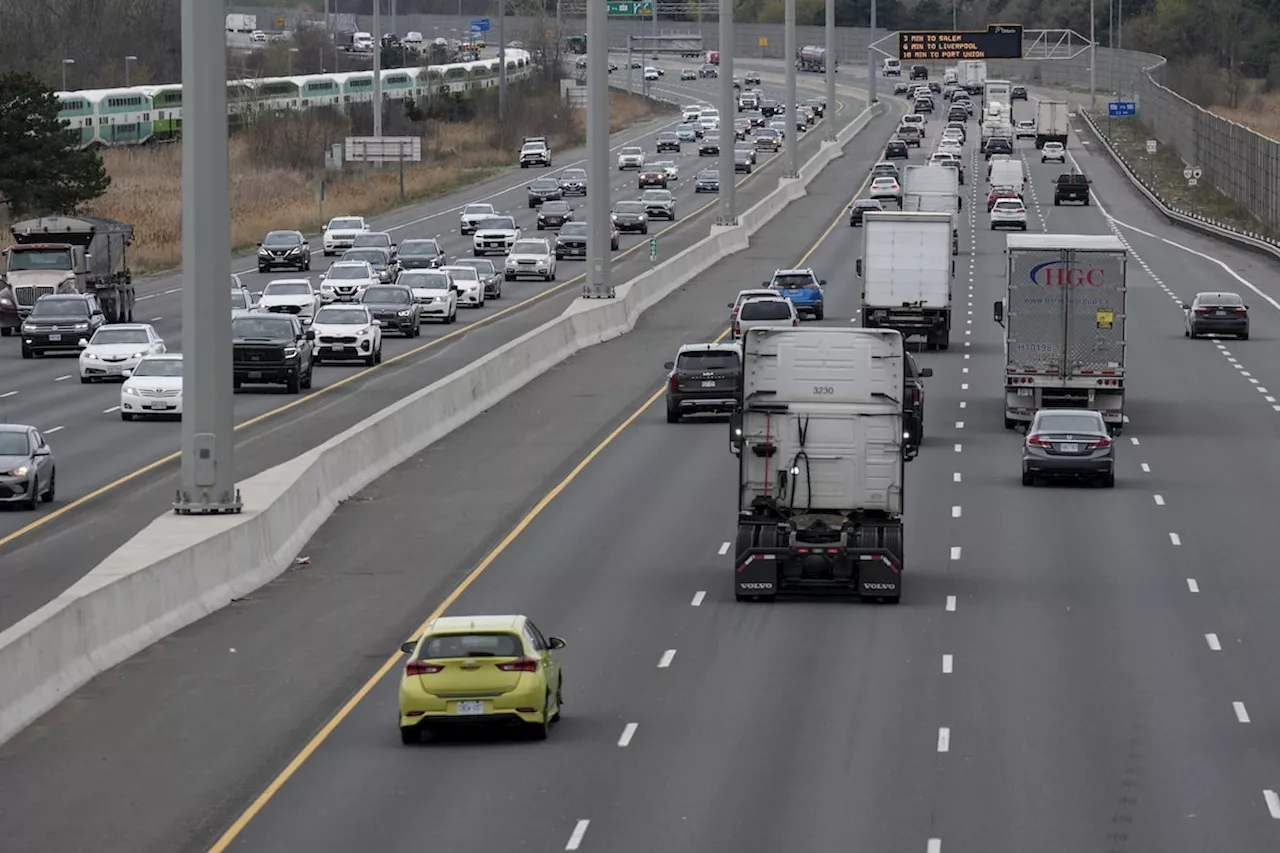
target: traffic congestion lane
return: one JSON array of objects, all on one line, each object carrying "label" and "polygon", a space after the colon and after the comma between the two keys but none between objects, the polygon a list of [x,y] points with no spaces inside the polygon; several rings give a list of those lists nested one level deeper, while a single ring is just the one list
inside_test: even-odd
[{"label": "traffic congestion lane", "polygon": [[[486,202],[517,216],[525,230],[533,230],[537,219],[526,203],[526,186],[536,177],[561,174],[566,168],[585,167],[586,160],[579,158],[546,170],[518,170],[524,180],[517,184],[511,169],[505,174],[500,185],[487,181],[429,204],[412,206],[385,216],[370,219],[375,229],[390,230],[397,239],[440,236],[445,249],[451,257],[470,256],[471,240],[457,233],[459,212],[467,203]],[[139,322],[152,322],[171,347],[181,345],[181,281],[178,275],[139,280],[139,301],[134,318]],[[48,383],[65,374],[59,360],[22,360],[16,339],[0,349],[0,393],[39,393],[49,391]],[[279,269],[267,275],[258,275],[253,255],[236,261],[232,268],[252,290],[260,291],[270,279],[302,275],[317,281],[330,262],[321,252],[320,236],[313,237],[312,271],[299,273]],[[620,144],[639,144],[652,152],[656,133],[673,127],[679,117],[671,117],[633,131],[619,140]],[[680,197],[693,197],[692,182],[682,168],[682,178],[672,190]],[[702,100],[706,93],[696,86],[670,92],[694,100]],[[626,190],[625,180],[612,185]],[[622,191],[617,198],[631,197]],[[585,209],[585,200],[577,203]]]},{"label": "traffic congestion lane", "polygon": [[[755,235],[751,246],[645,313],[632,333],[585,352],[548,373],[346,502],[303,550],[311,563],[108,671],[0,749],[0,784],[16,798],[0,816],[0,830],[17,848],[77,849],[91,842],[101,850],[202,849],[246,807],[305,742],[449,591],[584,454],[650,393],[664,361],[680,342],[717,334],[740,281],[781,258],[796,258],[846,203],[891,131],[889,118],[879,116],[806,198]],[[571,723],[590,672],[574,665],[569,671],[565,732]],[[83,814],[70,823],[43,793],[54,788],[83,802]],[[533,613],[548,631],[565,632],[576,655],[588,645],[554,614]],[[377,737],[382,744],[396,740],[386,706],[381,708]],[[64,534],[70,548],[89,546],[94,536],[79,527]],[[389,542],[365,531],[392,520],[396,531]],[[526,567],[514,583],[534,583],[546,567]],[[141,754],[149,762],[126,775],[117,769]],[[130,517],[127,505],[101,516],[118,524]],[[320,677],[281,680],[280,672],[323,672]],[[119,805],[147,801],[152,807],[131,814]],[[574,610],[576,591],[562,602]],[[403,547],[402,558],[383,552]],[[595,571],[584,584],[605,576]],[[482,756],[483,745],[466,753]]]},{"label": "traffic congestion lane", "polygon": [[[58,424],[36,421],[43,428],[68,424],[50,438],[59,466],[59,502],[42,506],[35,514],[13,510],[0,513],[0,544],[6,565],[0,579],[0,625],[10,625],[53,598],[167,507],[175,486],[180,429],[176,422],[120,422],[118,386],[77,386],[79,407]],[[387,360],[378,368],[323,366],[315,373],[316,387],[306,395],[292,397],[281,390],[234,395],[239,431],[237,467],[241,481],[333,436],[371,414],[464,366],[483,354],[557,316],[578,293],[573,279],[566,279],[553,288],[517,286],[512,294],[550,294],[534,302],[481,309],[481,318],[454,332],[430,327],[436,334],[428,341],[386,342]],[[714,196],[704,211],[672,225],[667,251],[673,254],[701,239],[715,207]],[[776,167],[745,176],[741,181],[743,210],[775,188]],[[633,251],[614,267],[617,282],[637,275],[650,265],[646,253]],[[76,499],[121,486],[123,478],[129,479],[128,495],[101,496],[77,505]],[[71,525],[86,538],[71,552],[67,551],[66,526]],[[102,500],[111,500],[109,512],[94,512]],[[70,511],[86,518],[62,518]],[[11,552],[21,559],[6,559]],[[283,406],[293,407],[274,415]]]},{"label": "traffic congestion lane", "polygon": [[[176,425],[121,423],[114,409],[118,396],[91,417],[106,418],[97,431],[58,430],[54,450],[60,465],[59,494],[72,502],[43,505],[37,514],[0,513],[0,548],[23,555],[21,560],[11,560],[0,580],[0,625],[12,624],[53,597],[167,507],[173,490],[180,431]],[[556,286],[554,295],[522,307],[518,304],[494,309],[464,329],[440,333],[437,337],[373,369],[325,367],[315,375],[321,384],[307,395],[290,399],[281,394],[236,394],[238,410],[246,414],[240,441],[249,449],[237,458],[241,480],[296,454],[301,446],[314,446],[378,410],[471,362],[474,358],[556,316],[576,294],[572,278]],[[703,212],[670,226],[674,237],[665,250],[674,254],[700,238],[716,204],[713,196]],[[772,191],[776,167],[747,176],[740,180],[742,210]],[[93,513],[94,501],[126,482],[131,485],[128,496],[112,495],[112,512],[87,518],[61,518],[69,513]],[[633,253],[614,268],[621,282],[648,267],[642,253]],[[70,560],[61,534],[65,524],[73,524],[86,538]],[[853,111],[836,114],[835,121],[847,122]],[[169,455],[157,457],[157,448],[169,448]]]}]

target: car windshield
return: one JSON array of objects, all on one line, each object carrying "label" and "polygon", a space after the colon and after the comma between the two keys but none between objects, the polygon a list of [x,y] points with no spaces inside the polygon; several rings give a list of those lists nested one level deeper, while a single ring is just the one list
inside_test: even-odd
[{"label": "car windshield", "polygon": [[472,204],[465,207],[462,215],[491,215],[495,212],[491,204]]},{"label": "car windshield", "polygon": [[389,247],[392,243],[389,235],[380,233],[370,233],[357,236],[354,241],[354,246],[359,247]]},{"label": "car windshield", "polygon": [[42,317],[88,317],[88,303],[82,299],[52,299],[45,297],[37,301],[30,316],[37,318]]},{"label": "car windshield", "polygon": [[760,138],[775,138],[777,135],[777,130],[770,128],[765,128],[757,131],[756,136]]},{"label": "car windshield", "polygon": [[625,156],[641,155],[643,153],[641,147],[632,146],[628,146],[622,148],[620,153]]},{"label": "car windshield", "polygon": [[263,296],[307,296],[311,294],[311,289],[308,284],[300,282],[274,282],[268,284],[263,292]]},{"label": "car windshield", "polygon": [[559,186],[558,180],[553,178],[549,178],[545,179],[539,179],[533,182],[532,187],[533,189],[545,191],[557,189]]},{"label": "car windshield", "polygon": [[438,659],[480,657],[520,657],[525,653],[520,639],[513,634],[499,633],[497,634],[460,634],[431,636],[423,643],[418,659]]},{"label": "car windshield", "polygon": [[693,351],[681,353],[678,358],[677,367],[682,370],[719,370],[736,369],[739,365],[739,360],[737,354],[729,351],[719,350],[715,351]]},{"label": "car windshield", "polygon": [[704,181],[718,181],[719,175],[718,171],[712,170],[705,170],[699,174],[697,179]]},{"label": "car windshield", "polygon": [[585,236],[588,232],[587,223],[569,222],[560,231],[561,236]]},{"label": "car windshield", "polygon": [[301,235],[295,232],[271,232],[265,238],[263,242],[265,246],[272,247],[285,247],[299,245],[302,241]]},{"label": "car windshield", "polygon": [[385,254],[379,249],[369,248],[365,249],[349,250],[343,254],[343,260],[350,261],[364,261],[369,263],[374,266],[385,265],[387,259]]},{"label": "car windshield", "polygon": [[365,303],[394,304],[402,304],[410,302],[412,298],[410,293],[402,287],[373,287],[366,290],[360,300]]},{"label": "car windshield", "polygon": [[669,201],[672,197],[670,191],[664,190],[648,190],[643,193],[642,198],[645,201]]},{"label": "car windshield", "polygon": [[368,314],[364,309],[342,306],[328,306],[321,309],[315,319],[315,323],[322,325],[363,325],[368,323]]},{"label": "car windshield", "polygon": [[810,275],[805,273],[783,273],[775,275],[773,282],[773,286],[779,288],[789,288],[806,287],[812,285],[816,285],[816,283]]},{"label": "car windshield", "polygon": [[745,302],[739,313],[741,320],[776,320],[789,319],[791,315],[791,309],[785,301],[776,300],[758,300]]},{"label": "car windshield", "polygon": [[406,271],[397,280],[398,284],[414,289],[447,290],[450,282],[448,274],[432,271]]},{"label": "car windshield", "polygon": [[106,327],[102,327],[94,335],[90,342],[93,345],[128,344],[146,344],[150,342],[146,331],[142,329],[125,329]]},{"label": "car windshield", "polygon": [[183,361],[179,358],[167,358],[165,359],[142,359],[133,372],[133,377],[183,377]]},{"label": "car windshield", "polygon": [[29,440],[26,432],[0,431],[0,456],[27,456],[30,452]]},{"label": "car windshield", "polygon": [[494,217],[482,221],[478,224],[481,230],[516,230],[515,220],[511,217]]},{"label": "car windshield", "polygon": [[570,208],[566,202],[551,201],[544,204],[543,209],[543,213],[549,213],[560,214],[569,212]]},{"label": "car windshield", "polygon": [[70,250],[60,249],[32,249],[16,246],[10,253],[8,264],[8,270],[12,272],[23,271],[52,270],[68,270],[72,268],[72,259]]},{"label": "car windshield", "polygon": [[236,290],[232,290],[230,296],[232,309],[247,309],[248,307],[246,296],[242,291]]},{"label": "car windshield", "polygon": [[1211,295],[1202,295],[1197,297],[1197,304],[1201,306],[1241,306],[1243,303],[1241,297],[1235,294],[1213,294]]},{"label": "car windshield", "polygon": [[340,218],[332,220],[329,226],[329,230],[361,230],[363,227],[363,221],[353,218]]},{"label": "car windshield", "polygon": [[692,124],[685,123],[678,126],[677,133],[681,131],[689,132],[693,132],[695,129]]},{"label": "car windshield", "polygon": [[363,266],[343,266],[335,265],[330,267],[328,272],[326,278],[336,280],[346,280],[367,279],[369,275],[367,268]]},{"label": "car windshield", "polygon": [[277,339],[289,339],[294,337],[293,323],[283,317],[274,317],[267,314],[260,315],[245,315],[232,319],[232,331],[234,337],[245,339],[254,338]]},{"label": "car windshield", "polygon": [[446,271],[454,281],[479,281],[478,273],[473,268],[467,267],[451,267]]},{"label": "car windshield", "polygon": [[479,274],[486,275],[492,275],[497,271],[492,262],[486,259],[464,259],[456,262],[455,265],[461,267],[475,269]]},{"label": "car windshield", "polygon": [[1094,415],[1059,413],[1041,414],[1037,422],[1035,433],[1105,434],[1105,429],[1098,416]]},{"label": "car windshield", "polygon": [[855,207],[866,210],[881,210],[882,206],[878,201],[869,199],[860,199],[855,203]]},{"label": "car windshield", "polygon": [[402,256],[438,256],[441,250],[437,244],[433,241],[408,241],[401,246],[399,254]]},{"label": "car windshield", "polygon": [[568,180],[582,181],[588,179],[585,171],[581,169],[568,169],[563,174],[563,179]]},{"label": "car windshield", "polygon": [[547,250],[545,245],[541,241],[531,240],[523,240],[515,242],[511,250],[511,254],[545,254]]}]

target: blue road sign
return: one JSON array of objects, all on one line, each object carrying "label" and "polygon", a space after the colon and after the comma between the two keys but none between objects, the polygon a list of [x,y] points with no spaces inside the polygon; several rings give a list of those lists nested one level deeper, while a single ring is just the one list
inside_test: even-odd
[{"label": "blue road sign", "polygon": [[470,21],[470,30],[477,32],[488,32],[490,29],[490,19],[486,18],[477,18]]},{"label": "blue road sign", "polygon": [[1108,102],[1108,115],[1111,117],[1116,117],[1135,116],[1137,112],[1137,106],[1136,102],[1126,101],[1119,101],[1115,102]]}]

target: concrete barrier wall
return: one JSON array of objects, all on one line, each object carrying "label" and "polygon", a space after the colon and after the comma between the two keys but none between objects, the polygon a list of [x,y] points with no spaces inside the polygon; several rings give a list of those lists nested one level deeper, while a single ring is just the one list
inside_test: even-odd
[{"label": "concrete barrier wall", "polygon": [[12,736],[94,676],[153,643],[278,577],[340,502],[576,352],[629,331],[643,311],[728,255],[748,247],[750,235],[804,193],[805,187],[884,106],[873,105],[809,160],[798,179],[780,181],[779,189],[741,215],[738,227],[713,227],[711,236],[618,288],[615,300],[576,300],[561,316],[489,353],[467,366],[371,417],[316,448],[240,484],[247,508],[241,515],[205,518],[164,514],[57,599],[0,634],[0,743]]}]

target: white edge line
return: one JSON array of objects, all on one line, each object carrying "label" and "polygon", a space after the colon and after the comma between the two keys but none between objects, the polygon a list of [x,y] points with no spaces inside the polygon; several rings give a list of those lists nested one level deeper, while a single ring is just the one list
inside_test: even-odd
[{"label": "white edge line", "polygon": [[1271,816],[1274,819],[1280,820],[1280,796],[1275,791],[1269,790],[1264,790],[1264,799]]}]

